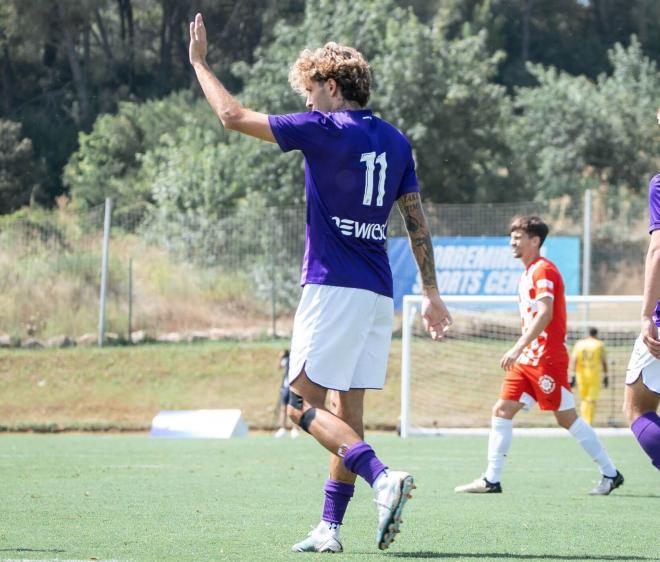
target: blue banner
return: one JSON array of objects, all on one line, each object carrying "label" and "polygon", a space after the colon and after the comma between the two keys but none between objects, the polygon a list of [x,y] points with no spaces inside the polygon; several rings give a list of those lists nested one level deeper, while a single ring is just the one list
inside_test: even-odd
[{"label": "blue banner", "polygon": [[[517,284],[523,270],[522,261],[513,257],[508,237],[433,237],[433,244],[439,290],[442,295],[517,295]],[[416,266],[407,237],[396,237],[388,239],[388,251],[394,282],[394,305],[398,311],[402,305],[402,299],[405,294],[419,294],[421,287]],[[580,239],[576,237],[548,237],[541,249],[541,253],[557,266],[563,277],[567,295],[579,295],[580,255]]]}]

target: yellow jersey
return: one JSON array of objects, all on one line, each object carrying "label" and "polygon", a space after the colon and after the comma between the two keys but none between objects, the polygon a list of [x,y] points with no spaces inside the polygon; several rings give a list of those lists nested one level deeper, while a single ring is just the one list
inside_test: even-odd
[{"label": "yellow jersey", "polygon": [[602,375],[602,369],[604,354],[604,344],[600,339],[589,337],[577,341],[574,346],[572,354],[575,360],[575,367],[576,375],[587,378],[595,377],[600,378]]}]

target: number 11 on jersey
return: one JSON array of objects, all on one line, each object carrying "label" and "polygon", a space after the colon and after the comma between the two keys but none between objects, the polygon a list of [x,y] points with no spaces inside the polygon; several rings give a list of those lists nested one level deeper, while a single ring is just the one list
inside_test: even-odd
[{"label": "number 11 on jersey", "polygon": [[360,162],[366,162],[365,187],[363,201],[363,205],[368,206],[372,205],[373,193],[374,174],[376,164],[379,165],[378,192],[376,203],[377,206],[383,206],[383,202],[385,193],[385,183],[387,167],[386,152],[382,152],[377,156],[375,152],[362,153]]}]

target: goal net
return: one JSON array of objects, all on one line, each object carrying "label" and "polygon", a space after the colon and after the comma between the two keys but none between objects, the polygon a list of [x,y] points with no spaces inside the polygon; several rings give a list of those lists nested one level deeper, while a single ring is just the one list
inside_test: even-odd
[{"label": "goal net", "polygon": [[[454,323],[442,342],[433,342],[423,329],[420,313],[421,296],[409,295],[404,297],[402,314],[401,393],[401,436],[440,433],[446,428],[489,428],[492,406],[498,397],[504,373],[499,366],[500,359],[521,334],[517,297],[448,296],[443,298],[451,312]],[[575,341],[585,336],[589,327],[597,328],[599,338],[604,341],[609,373],[609,388],[603,388],[596,406],[594,426],[618,427],[626,425],[621,410],[626,366],[635,340],[639,332],[639,314],[641,297],[637,296],[567,296],[569,354]],[[537,404],[530,412],[521,412],[516,418],[516,427],[554,427],[556,423],[551,413],[540,411]],[[579,411],[579,393],[574,389],[577,406]]]}]

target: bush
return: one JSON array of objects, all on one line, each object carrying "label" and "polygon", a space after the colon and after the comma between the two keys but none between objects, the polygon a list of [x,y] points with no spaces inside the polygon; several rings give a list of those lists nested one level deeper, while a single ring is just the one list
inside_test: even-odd
[{"label": "bush", "polygon": [[29,203],[32,197],[38,196],[44,172],[43,164],[36,159],[30,139],[22,137],[21,124],[6,120],[0,119],[0,215],[10,213]]}]

